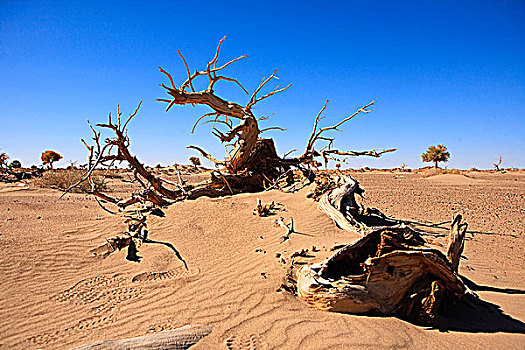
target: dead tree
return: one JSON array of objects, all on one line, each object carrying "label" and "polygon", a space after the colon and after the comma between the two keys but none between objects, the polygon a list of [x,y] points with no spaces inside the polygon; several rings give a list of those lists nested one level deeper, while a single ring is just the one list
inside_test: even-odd
[{"label": "dead tree", "polygon": [[[218,66],[218,58],[223,38],[219,43],[214,56],[203,71],[196,71],[192,74],[183,55],[179,52],[188,73],[186,80],[177,88],[171,75],[159,67],[160,71],[168,77],[171,86],[162,85],[171,98],[158,100],[167,103],[167,112],[175,105],[208,105],[213,111],[198,118],[192,130],[201,122],[227,126],[227,131],[223,132],[214,127],[212,132],[222,142],[229,142],[233,148],[226,159],[219,161],[198,146],[187,146],[224,169],[212,172],[210,180],[197,184],[172,183],[150,172],[129,150],[130,142],[126,132],[128,124],[137,113],[140,106],[123,122],[121,118],[122,114],[117,108],[117,123],[113,122],[111,113],[106,124],[97,124],[96,127],[111,130],[115,136],[102,142],[100,132],[90,125],[93,135],[94,145],[89,145],[82,139],[89,152],[87,171],[82,178],[74,187],[83,181],[89,181],[92,187],[91,193],[105,201],[115,204],[119,210],[136,203],[151,203],[157,206],[162,206],[185,199],[193,199],[203,196],[215,197],[240,193],[261,191],[273,186],[286,175],[285,180],[290,184],[294,182],[294,175],[290,168],[298,169],[313,179],[310,167],[317,162],[315,158],[321,158],[326,162],[333,160],[340,162],[350,156],[368,156],[377,157],[396,149],[380,149],[369,151],[345,151],[333,148],[334,138],[325,135],[330,131],[342,131],[338,128],[361,113],[369,113],[374,101],[360,108],[356,112],[331,126],[318,127],[328,100],[314,120],[314,127],[302,156],[294,158],[287,158],[278,156],[272,139],[261,138],[260,134],[271,129],[283,129],[279,127],[259,128],[259,121],[266,119],[265,117],[256,118],[251,110],[256,104],[290,87],[291,83],[283,88],[276,87],[264,95],[262,90],[272,79],[278,79],[275,70],[268,78],[264,78],[251,95],[236,79],[221,75],[222,70],[239,60],[248,56],[244,55]],[[127,162],[133,171],[136,181],[143,187],[142,191],[132,194],[130,198],[115,198],[101,191],[91,179],[94,169],[101,166],[110,169],[115,162]],[[222,99],[214,93],[215,84],[222,80],[235,83],[250,97],[245,106]],[[199,78],[206,78],[209,86],[204,90],[196,91],[193,83]],[[326,146],[319,150],[315,147],[319,141],[328,142]],[[234,120],[239,120],[238,124],[234,126]]]},{"label": "dead tree", "polygon": [[[171,86],[162,85],[171,97],[170,99],[157,99],[168,104],[166,110],[169,111],[173,105],[184,105],[188,104],[209,106],[213,111],[200,117],[192,128],[192,133],[200,121],[209,118],[206,122],[211,122],[224,125],[229,129],[224,133],[214,127],[213,134],[219,138],[221,142],[231,142],[236,138],[232,145],[233,149],[227,159],[219,161],[197,146],[188,146],[199,152],[217,165],[223,165],[232,175],[255,167],[261,167],[253,153],[267,152],[269,156],[277,157],[273,143],[259,142],[259,134],[269,129],[264,130],[259,129],[258,120],[252,112],[252,108],[258,103],[275,94],[284,91],[292,85],[290,84],[280,90],[277,86],[272,91],[261,96],[261,91],[265,85],[273,79],[277,79],[276,70],[268,78],[264,78],[254,92],[250,95],[249,102],[244,106],[220,98],[214,92],[215,84],[221,80],[232,82],[236,84],[248,95],[247,91],[237,79],[232,78],[221,75],[221,71],[233,63],[248,56],[243,55],[218,67],[218,59],[221,45],[225,37],[219,42],[215,55],[202,71],[196,70],[192,75],[183,55],[178,51],[186,67],[188,77],[177,89],[171,75],[159,67],[160,71],[169,78]],[[207,90],[195,91],[193,83],[198,77],[205,77],[209,80]],[[240,121],[235,127],[232,119]],[[258,152],[254,152],[257,148],[261,148]]]},{"label": "dead tree", "polygon": [[496,172],[500,171],[499,165],[500,167],[502,160],[502,156],[499,156],[498,161],[497,163],[493,163],[493,165],[495,169],[495,171],[498,171]]},{"label": "dead tree", "polygon": [[[161,85],[171,97],[159,101],[167,103],[167,112],[175,105],[207,105],[212,111],[198,118],[192,129],[192,133],[200,122],[214,124],[213,133],[222,142],[234,148],[225,159],[219,161],[198,146],[189,146],[214,163],[218,169],[211,172],[209,180],[195,184],[188,184],[181,179],[180,174],[178,183],[169,181],[149,171],[129,149],[130,141],[127,135],[127,128],[132,119],[136,116],[141,104],[124,121],[118,106],[115,122],[110,113],[107,123],[98,124],[94,127],[88,123],[93,135],[93,145],[82,140],[89,152],[87,168],[82,178],[65,192],[85,181],[89,182],[91,186],[90,192],[105,210],[112,213],[122,213],[131,205],[137,206],[142,211],[164,206],[178,201],[195,199],[202,196],[215,197],[280,188],[280,183],[284,182],[294,188],[295,176],[293,169],[299,170],[298,174],[312,182],[315,176],[311,168],[318,164],[317,158],[322,158],[326,164],[330,159],[342,163],[347,157],[360,156],[378,157],[395,149],[378,149],[370,151],[346,151],[333,148],[334,138],[328,137],[326,133],[332,131],[342,131],[338,128],[361,113],[369,113],[374,101],[360,108],[355,112],[332,126],[320,127],[319,122],[324,118],[322,114],[328,104],[327,100],[314,121],[314,127],[303,154],[294,158],[281,157],[277,154],[273,140],[259,137],[265,131],[273,129],[284,130],[279,127],[259,128],[259,122],[268,118],[255,116],[251,110],[256,104],[272,96],[289,88],[291,83],[282,88],[276,87],[266,93],[262,92],[268,83],[277,78],[275,70],[268,78],[263,78],[257,88],[250,95],[237,79],[222,75],[222,70],[235,62],[248,56],[243,55],[222,65],[217,64],[223,38],[219,43],[214,56],[204,69],[191,72],[183,55],[179,52],[187,71],[187,79],[177,88],[170,73],[159,67],[160,71],[168,77],[171,86]],[[134,180],[143,188],[124,198],[119,198],[102,190],[92,178],[95,169],[106,168],[104,179],[114,165],[123,162],[128,163],[129,168],[133,170]],[[221,80],[234,83],[249,96],[248,101],[244,106],[221,98],[215,94],[215,84]],[[208,84],[205,90],[195,91],[194,84],[197,79],[207,79]],[[112,138],[101,139],[101,129],[109,130],[114,134]],[[324,148],[318,149],[317,144],[321,141],[327,143]],[[227,130],[222,132],[214,126],[223,125]],[[108,203],[113,205],[112,210],[107,207]]]},{"label": "dead tree", "polygon": [[[258,122],[268,118],[262,117],[256,118],[251,109],[258,103],[272,96],[289,88],[291,84],[283,88],[276,87],[270,92],[263,94],[262,89],[273,79],[277,79],[276,70],[267,78],[263,78],[258,86],[252,94],[248,93],[238,80],[221,75],[221,71],[233,63],[248,56],[243,55],[218,67],[218,58],[223,38],[220,42],[213,58],[207,64],[205,69],[191,73],[184,56],[179,52],[185,65],[188,76],[186,80],[177,88],[171,75],[163,69],[159,68],[168,78],[171,86],[162,85],[171,98],[158,100],[167,103],[167,112],[175,105],[208,105],[213,111],[200,117],[193,127],[192,133],[200,121],[214,124],[213,133],[222,142],[232,142],[226,146],[234,147],[227,158],[219,161],[202,149],[196,146],[187,147],[197,150],[204,157],[212,161],[218,166],[223,166],[230,175],[241,175],[245,180],[252,177],[253,190],[261,190],[267,187],[291,167],[302,169],[311,165],[316,157],[322,157],[326,162],[330,159],[341,161],[337,156],[368,156],[379,157],[381,154],[395,150],[377,150],[360,152],[354,151],[343,151],[332,148],[334,139],[326,137],[324,133],[333,130],[339,131],[339,127],[360,113],[370,113],[369,107],[373,105],[373,101],[359,109],[355,113],[332,126],[318,128],[319,122],[328,102],[326,102],[314,121],[314,129],[308,141],[305,151],[299,158],[282,158],[278,156],[272,139],[259,138],[260,134],[268,130],[275,129],[284,130],[280,127],[260,128]],[[238,85],[250,98],[244,106],[223,99],[217,96],[214,91],[215,84],[221,80],[232,82]],[[195,91],[193,82],[201,76],[207,79],[208,86],[206,90]],[[328,141],[328,145],[318,152],[315,147],[316,141]],[[223,125],[228,129],[224,132],[218,130],[214,125]],[[235,126],[233,120],[240,120]],[[243,193],[249,189],[242,189]]]}]

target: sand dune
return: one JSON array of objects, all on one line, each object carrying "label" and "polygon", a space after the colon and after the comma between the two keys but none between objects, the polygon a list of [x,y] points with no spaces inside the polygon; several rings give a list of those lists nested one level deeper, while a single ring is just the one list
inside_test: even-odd
[{"label": "sand dune", "polygon": [[431,176],[427,178],[429,181],[433,181],[439,183],[457,185],[474,184],[478,183],[483,182],[483,180],[477,179],[461,174],[443,174],[439,175]]},{"label": "sand dune", "polygon": [[[285,273],[286,263],[294,251],[315,246],[317,251],[306,262],[326,257],[334,245],[353,242],[356,238],[336,228],[328,217],[317,209],[316,203],[305,198],[307,189],[293,195],[276,191],[216,199],[203,198],[174,205],[165,210],[166,218],[151,217],[149,221],[150,237],[155,240],[172,242],[188,262],[189,270],[185,270],[172,251],[161,245],[148,244],[138,248],[143,259],[140,263],[128,262],[123,250],[103,259],[90,255],[89,250],[124,228],[118,218],[102,212],[93,200],[77,194],[59,202],[57,191],[34,189],[20,191],[7,189],[0,194],[0,273],[3,279],[0,294],[0,348],[64,349],[100,340],[129,338],[192,324],[210,325],[214,331],[196,344],[195,349],[283,349],[420,348],[521,349],[525,341],[525,307],[523,266],[525,175],[500,175],[478,179],[459,180],[453,175],[442,175],[438,180],[408,175],[398,178],[391,174],[356,174],[366,191],[365,202],[400,218],[418,220],[446,221],[456,212],[463,211],[472,232],[464,254],[469,258],[461,263],[460,272],[476,283],[480,297],[494,305],[492,310],[457,310],[453,318],[442,321],[448,333],[419,327],[395,318],[356,316],[324,312],[311,308],[287,292],[277,292]],[[266,202],[275,201],[282,204],[283,210],[271,217],[261,218],[252,214],[257,197]],[[280,215],[287,223],[293,217],[298,232],[281,244],[283,230],[272,223]]]}]

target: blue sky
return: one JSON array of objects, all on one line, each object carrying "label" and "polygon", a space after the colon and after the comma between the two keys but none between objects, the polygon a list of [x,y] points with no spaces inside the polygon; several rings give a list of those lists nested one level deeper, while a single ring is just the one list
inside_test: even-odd
[{"label": "blue sky", "polygon": [[[166,114],[164,104],[155,100],[167,96],[158,85],[168,80],[156,68],[161,66],[173,75],[177,86],[186,78],[185,68],[176,51],[183,52],[191,69],[202,69],[213,56],[217,43],[226,35],[219,62],[226,62],[245,53],[250,56],[229,67],[225,73],[239,80],[250,92],[256,88],[261,78],[278,69],[279,85],[294,84],[287,91],[258,104],[254,111],[257,116],[272,115],[261,127],[280,126],[289,130],[264,133],[266,137],[273,137],[281,154],[295,148],[303,150],[315,116],[327,98],[331,101],[325,113],[327,124],[338,121],[373,99],[377,99],[372,113],[358,117],[345,125],[335,144],[340,149],[363,150],[381,147],[399,149],[378,159],[356,158],[349,160],[347,167],[397,167],[404,163],[413,168],[424,166],[419,155],[430,145],[445,144],[451,153],[449,168],[490,168],[501,154],[504,167],[525,167],[525,6],[523,0],[433,1],[246,1],[22,1],[0,0],[0,149],[24,165],[39,164],[41,151],[52,148],[65,157],[58,165],[66,166],[68,160],[85,161],[86,151],[79,139],[91,137],[86,121],[103,122],[119,103],[124,114],[133,111],[140,100],[144,100],[141,110],[130,126],[131,151],[149,165],[187,163],[188,157],[195,154],[184,147],[191,144],[202,146],[218,158],[224,156],[224,147],[210,133],[210,125],[200,125],[193,135],[190,130],[198,117],[207,112],[207,108],[175,107]],[[233,84],[219,83],[215,91],[223,98],[246,105],[247,97]]]}]

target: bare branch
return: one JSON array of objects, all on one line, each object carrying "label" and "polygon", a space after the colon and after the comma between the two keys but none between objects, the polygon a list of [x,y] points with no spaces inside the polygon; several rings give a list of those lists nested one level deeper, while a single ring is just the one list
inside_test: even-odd
[{"label": "bare branch", "polygon": [[209,91],[213,91],[213,88],[214,84],[220,80],[224,80],[232,82],[235,82],[247,95],[249,94],[247,90],[239,83],[237,79],[225,77],[223,76],[218,76],[214,78],[210,84],[208,89]]},{"label": "bare branch", "polygon": [[212,69],[211,72],[216,72],[221,70],[225,68],[231,64],[243,58],[246,58],[250,56],[246,55],[242,55],[230,61],[222,66],[221,67]]},{"label": "bare branch", "polygon": [[267,78],[263,78],[263,79],[257,88],[252,94],[250,98],[250,100],[246,107],[246,109],[250,109],[257,103],[275,94],[283,91],[289,88],[292,84],[290,84],[284,88],[280,89],[277,89],[277,87],[271,92],[267,94],[260,98],[257,98],[257,95],[264,86],[272,79],[280,79],[274,74],[277,72],[277,68],[272,74],[272,75]]},{"label": "bare branch", "polygon": [[293,85],[291,83],[285,87],[281,89],[277,89],[277,87],[271,92],[257,99],[252,103],[251,103],[246,107],[249,108],[250,108],[257,103],[277,93],[284,91]]},{"label": "bare branch", "polygon": [[210,160],[217,165],[222,164],[224,163],[222,162],[217,160],[212,156],[199,147],[191,145],[186,147],[189,149],[194,149],[201,153],[202,156]]},{"label": "bare branch", "polygon": [[321,110],[317,115],[314,121],[314,128],[309,138],[304,154],[300,158],[305,159],[303,160],[310,159],[315,155],[319,155],[319,152],[315,151],[315,145],[316,141],[321,140],[329,141],[329,148],[333,147],[332,146],[333,138],[327,138],[321,135],[325,132],[332,130],[341,131],[337,128],[350,120],[360,113],[368,113],[371,111],[368,108],[373,105],[375,101],[373,101],[366,105],[360,108],[350,116],[342,120],[333,126],[329,126],[318,129],[318,122],[324,118],[320,116],[326,108],[328,101],[328,99]]},{"label": "bare branch", "polygon": [[330,100],[326,100],[322,108],[317,115],[314,121],[314,127],[312,132],[307,143],[306,151],[312,151],[313,149],[313,145],[315,141],[315,137],[317,129],[318,123],[322,118],[321,117],[321,116],[323,112],[326,108],[329,101]]},{"label": "bare branch", "polygon": [[133,113],[129,115],[129,116],[122,129],[122,130],[124,133],[126,129],[128,124],[136,115],[137,114],[140,107],[143,101],[141,100],[140,102]]},{"label": "bare branch", "polygon": [[[382,154],[396,151],[398,149],[392,148],[394,149],[376,149],[369,151],[342,151],[333,149],[329,150],[322,151],[323,154],[330,155],[356,156],[369,156],[377,158],[381,156]],[[336,158],[331,158],[334,159]]]},{"label": "bare branch", "polygon": [[295,149],[293,149],[288,152],[284,154],[283,158],[285,158],[292,153],[298,150]]},{"label": "bare branch", "polygon": [[158,67],[160,71],[161,72],[166,75],[169,79],[172,87],[174,89],[176,89],[176,87],[174,83],[171,75],[162,68],[160,66]]},{"label": "bare branch", "polygon": [[194,77],[191,76],[190,72],[189,67],[184,57],[178,49],[177,51],[179,55],[182,59],[185,65],[187,72],[188,76],[188,80],[181,85],[180,90],[183,91],[184,91],[187,84],[189,84],[193,92],[195,92],[194,88],[192,84],[192,81]]},{"label": "bare branch", "polygon": [[277,130],[284,131],[288,130],[280,127],[268,127],[270,128],[266,128],[259,131],[259,133],[261,133],[271,130]]},{"label": "bare branch", "polygon": [[224,36],[219,42],[218,46],[216,50],[216,53],[213,59],[208,63],[208,67],[207,69],[208,71],[211,69],[209,69],[212,63],[213,64],[215,68],[215,65],[217,61],[221,45],[224,40],[225,40],[226,36]]},{"label": "bare branch", "polygon": [[191,131],[192,134],[194,132],[196,127],[198,124],[203,118],[215,115],[219,115],[219,113],[217,112],[210,112],[212,113],[205,114],[199,118],[198,119],[194,125]]}]

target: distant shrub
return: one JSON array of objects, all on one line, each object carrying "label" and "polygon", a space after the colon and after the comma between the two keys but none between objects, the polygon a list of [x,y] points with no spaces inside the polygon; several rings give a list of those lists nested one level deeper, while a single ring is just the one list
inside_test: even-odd
[{"label": "distant shrub", "polygon": [[69,160],[68,162],[69,164],[66,169],[76,169],[78,168],[77,165],[78,162],[77,161]]},{"label": "distant shrub", "polygon": [[[61,170],[48,171],[44,172],[42,176],[34,181],[35,185],[42,188],[49,188],[63,190],[68,188],[80,180],[84,174],[83,170],[71,169],[64,170],[60,169]],[[90,185],[86,180],[78,186],[72,189],[71,192],[78,193],[88,193],[92,190]],[[92,177],[99,189],[103,190],[107,187],[102,180],[102,176],[98,175],[94,175]]]}]

